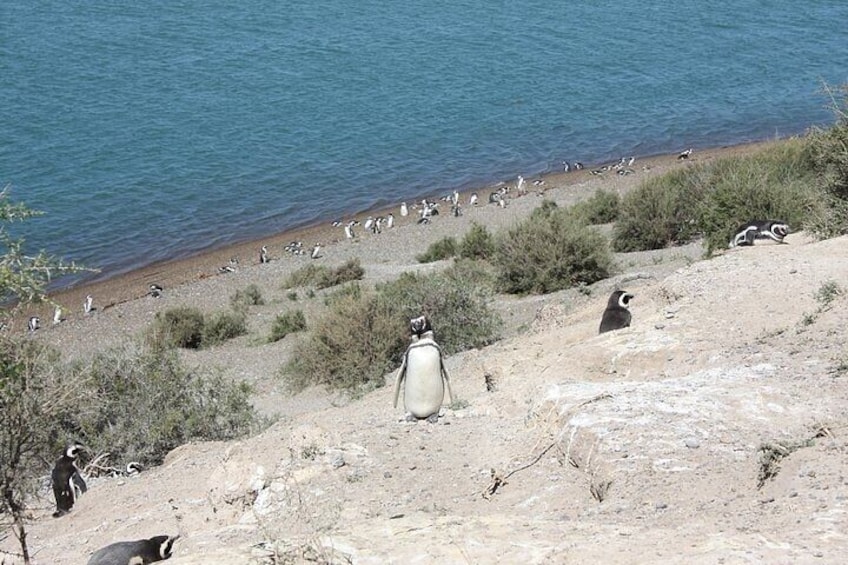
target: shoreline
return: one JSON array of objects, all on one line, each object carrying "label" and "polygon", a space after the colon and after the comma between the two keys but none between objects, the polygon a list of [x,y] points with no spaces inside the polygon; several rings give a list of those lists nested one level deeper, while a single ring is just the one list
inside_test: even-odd
[{"label": "shoreline", "polygon": [[[228,275],[219,273],[218,269],[228,264],[231,258],[238,258],[240,269],[259,264],[259,248],[264,245],[268,246],[271,258],[278,261],[285,258],[284,246],[293,241],[301,241],[307,254],[315,243],[320,243],[324,249],[345,241],[344,228],[331,226],[332,219],[313,224],[201,252],[190,256],[160,262],[92,282],[75,282],[71,286],[54,289],[48,293],[50,299],[68,308],[72,305],[82,304],[87,293],[95,297],[95,306],[101,310],[145,296],[152,282],[167,289],[181,286],[213,277]],[[528,194],[543,193],[553,189],[565,188],[616,176],[611,172],[598,177],[590,174],[591,166],[582,170],[569,172],[554,172],[525,178]],[[689,163],[702,163],[724,155],[749,153],[787,138],[771,138],[742,144],[696,150]],[[413,209],[405,219],[397,213],[399,200],[395,204],[344,216],[344,221],[355,219],[363,223],[368,216],[377,216],[392,212],[395,216],[395,230],[417,222],[417,214]],[[489,193],[502,186],[514,186],[515,178],[505,181],[460,192],[460,203],[466,207],[470,194],[476,192],[479,196],[479,208],[492,207],[488,203]],[[644,166],[650,170],[666,168],[679,162],[675,153],[637,158],[634,169],[641,172]],[[42,305],[28,311],[48,320],[53,310]],[[443,220],[449,213],[446,203],[440,203],[444,212],[435,221]],[[357,239],[363,240],[363,229],[359,225]],[[419,198],[437,199],[441,197],[430,194]],[[538,186],[533,184],[533,180],[542,180],[545,184]],[[644,174],[632,175],[641,181]]]}]

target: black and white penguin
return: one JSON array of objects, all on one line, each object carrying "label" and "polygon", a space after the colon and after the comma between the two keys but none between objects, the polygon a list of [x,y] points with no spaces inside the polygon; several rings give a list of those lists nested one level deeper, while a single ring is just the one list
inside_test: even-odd
[{"label": "black and white penguin", "polygon": [[119,542],[108,545],[94,552],[86,565],[144,565],[169,559],[172,555],[174,542],[181,536],[174,536],[160,535],[147,539]]},{"label": "black and white penguin", "polygon": [[791,231],[787,223],[779,220],[755,220],[740,226],[735,235],[729,244],[729,247],[744,246],[753,246],[756,239],[770,239],[779,243],[785,243],[784,239]]},{"label": "black and white penguin", "polygon": [[311,254],[311,258],[313,259],[317,259],[321,257],[321,249],[322,247],[320,243],[316,243],[313,248]]},{"label": "black and white penguin", "polygon": [[87,486],[76,463],[78,457],[84,446],[76,442],[67,446],[62,455],[57,460],[51,473],[52,486],[56,503],[56,511],[52,517],[59,517],[70,512],[78,496],[87,491]]},{"label": "black and white penguin", "polygon": [[406,217],[409,213],[407,204],[406,202],[402,202],[400,208],[400,213],[401,217]]},{"label": "black and white penguin", "polygon": [[392,229],[394,225],[394,217],[392,213],[388,213],[385,219],[386,227],[388,229]]},{"label": "black and white penguin", "polygon": [[635,296],[623,290],[619,290],[612,293],[609,298],[606,308],[603,314],[599,329],[599,334],[628,327],[630,326],[632,317],[629,308],[629,303]]},{"label": "black and white penguin", "polygon": [[268,249],[266,245],[262,245],[264,246],[261,246],[259,256],[260,264],[265,264],[269,262],[270,258],[268,253]]},{"label": "black and white penguin", "polygon": [[28,321],[28,329],[31,333],[37,331],[40,327],[40,318],[36,316],[31,316]]},{"label": "black and white penguin", "polygon": [[154,283],[149,285],[149,295],[154,298],[160,298],[163,294],[164,289],[161,285]]},{"label": "black and white penguin", "polygon": [[452,403],[453,399],[449,375],[444,363],[444,358],[441,348],[434,340],[432,327],[426,315],[410,320],[411,342],[406,351],[396,377],[394,400],[394,407],[397,407],[401,386],[404,388],[404,405],[408,420],[425,419],[432,423],[436,421],[444,399],[445,388]]},{"label": "black and white penguin", "polygon": [[85,299],[83,307],[84,307],[84,314],[87,314],[86,315],[91,313],[93,309],[93,298],[91,295],[87,295]]},{"label": "black and white penguin", "polygon": [[477,206],[478,204],[478,194],[475,192],[470,195],[469,200],[469,205],[472,206]]},{"label": "black and white penguin", "polygon": [[693,148],[689,148],[684,151],[680,152],[677,157],[678,160],[685,160],[689,158],[693,152]]},{"label": "black and white penguin", "polygon": [[62,311],[61,307],[57,306],[54,308],[53,323],[55,325],[60,323],[65,320],[62,316]]}]

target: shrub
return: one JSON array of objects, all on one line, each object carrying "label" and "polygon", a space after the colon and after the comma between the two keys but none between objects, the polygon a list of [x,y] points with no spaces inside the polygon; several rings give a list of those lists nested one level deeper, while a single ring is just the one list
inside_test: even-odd
[{"label": "shrub", "polygon": [[612,259],[606,239],[595,229],[586,225],[582,218],[569,211],[554,206],[544,205],[534,210],[529,218],[506,232],[498,235],[497,251],[493,259],[498,272],[498,288],[509,293],[548,293],[582,284],[590,284],[608,276],[612,267]]},{"label": "shrub", "polygon": [[592,225],[605,224],[615,221],[618,217],[621,198],[617,193],[611,192],[599,188],[589,199],[579,202],[571,207],[574,213],[583,217],[588,224]]},{"label": "shrub", "polygon": [[813,219],[812,231],[821,237],[832,237],[848,233],[848,83],[836,88],[825,85],[824,89],[831,102],[831,108],[836,118],[836,124],[827,129],[814,129],[808,139],[810,154],[818,179],[818,185],[823,192],[828,209]]},{"label": "shrub", "polygon": [[793,140],[780,143],[749,156],[723,158],[709,166],[709,187],[698,211],[698,222],[705,238],[707,254],[726,247],[740,225],[755,219],[785,220],[793,230],[801,229],[817,210],[823,210],[820,192],[815,183],[812,164],[806,142],[799,140]]},{"label": "shrub", "polygon": [[184,306],[170,309],[157,313],[149,332],[150,344],[159,344],[166,348],[173,347],[191,348],[195,349],[200,348],[203,340],[204,326],[204,315],[198,308]]},{"label": "shrub", "polygon": [[244,289],[235,292],[230,298],[231,306],[235,311],[247,306],[264,305],[264,300],[260,288],[255,284],[251,284]]},{"label": "shrub", "polygon": [[184,367],[174,349],[144,348],[132,342],[98,353],[88,363],[75,365],[71,372],[86,377],[92,388],[68,424],[93,452],[109,452],[115,461],[137,461],[147,464],[159,464],[168,452],[179,445],[196,440],[226,440],[244,436],[256,429],[261,422],[249,402],[250,387],[243,383],[234,383],[220,374],[200,374]]},{"label": "shrub", "polygon": [[280,371],[294,392],[314,384],[359,392],[384,385],[384,374],[398,365],[408,342],[408,319],[423,314],[430,315],[439,342],[447,354],[473,347],[481,346],[494,340],[499,321],[488,305],[492,297],[491,288],[475,281],[484,280],[483,272],[460,263],[442,273],[425,275],[405,274],[395,281],[381,285],[373,292],[340,292],[334,296],[325,315],[314,324],[309,338],[297,344],[292,360]]},{"label": "shrub", "polygon": [[352,258],[336,269],[331,269],[323,265],[317,265],[311,264],[290,274],[283,284],[283,288],[303,287],[314,286],[319,289],[329,288],[349,281],[362,279],[365,272],[358,258]]},{"label": "shrub", "polygon": [[310,264],[291,273],[284,281],[282,285],[284,289],[289,289],[299,287],[306,287],[314,285],[329,272],[329,268],[323,265]]},{"label": "shrub", "polygon": [[425,252],[415,257],[419,263],[427,263],[447,259],[456,255],[458,246],[455,238],[448,236],[431,244]]},{"label": "shrub", "polygon": [[304,314],[301,310],[297,310],[287,312],[276,317],[272,326],[269,342],[274,342],[282,339],[291,333],[302,331],[306,329],[306,320]]},{"label": "shrub", "polygon": [[355,280],[360,280],[363,278],[365,271],[357,257],[349,260],[339,267],[335,269],[324,272],[321,277],[317,280],[316,285],[318,289],[323,289],[338,285]]},{"label": "shrub", "polygon": [[699,234],[697,210],[700,204],[703,188],[702,180],[703,166],[675,170],[660,176],[647,179],[635,190],[624,196],[620,203],[618,219],[614,227],[613,238],[613,246],[616,251],[626,252],[665,248],[671,245],[687,243]]},{"label": "shrub", "polygon": [[247,333],[246,317],[243,311],[238,312],[232,311],[221,311],[213,314],[204,321],[202,343],[203,347],[207,347],[219,344],[225,341]]},{"label": "shrub", "polygon": [[493,236],[486,228],[486,227],[474,222],[459,244],[459,256],[463,258],[472,259],[489,259],[494,253],[495,245]]}]

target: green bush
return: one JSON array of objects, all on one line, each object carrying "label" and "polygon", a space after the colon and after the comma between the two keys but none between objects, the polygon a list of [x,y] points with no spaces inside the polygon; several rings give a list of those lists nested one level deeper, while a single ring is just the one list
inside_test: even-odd
[{"label": "green bush", "polygon": [[498,288],[506,293],[548,293],[582,284],[590,284],[608,276],[612,268],[612,258],[607,241],[596,229],[586,225],[582,218],[570,211],[544,204],[533,212],[529,218],[506,232],[498,234],[494,263],[498,271]]},{"label": "green bush", "polygon": [[284,313],[276,317],[272,326],[269,342],[274,342],[282,339],[291,333],[302,331],[306,330],[306,321],[304,313],[300,310],[297,310]]},{"label": "green bush", "polygon": [[493,235],[483,226],[473,221],[471,228],[465,235],[459,244],[459,256],[467,259],[482,260],[489,259],[494,253],[495,245]]},{"label": "green bush", "polygon": [[826,85],[825,90],[831,101],[831,108],[836,118],[836,124],[826,129],[817,128],[813,130],[808,138],[811,157],[818,179],[817,185],[821,188],[827,209],[823,212],[819,211],[811,220],[812,231],[820,237],[833,237],[848,233],[848,83],[835,88]]},{"label": "green bush", "polygon": [[491,287],[478,282],[485,279],[481,271],[460,263],[442,273],[423,275],[405,274],[395,281],[381,285],[373,292],[339,292],[329,303],[329,310],[313,325],[310,337],[297,344],[292,359],[281,371],[290,388],[295,392],[313,384],[359,392],[384,385],[384,374],[397,367],[408,343],[408,320],[423,313],[430,316],[439,342],[447,354],[473,347],[481,346],[495,340],[499,319],[488,306],[492,297]]},{"label": "green bush", "polygon": [[609,223],[615,221],[618,217],[621,198],[617,193],[611,192],[599,188],[589,199],[577,203],[572,206],[572,211],[576,214],[584,218],[585,222],[591,225],[596,225]]},{"label": "green bush", "polygon": [[750,156],[730,157],[718,160],[709,167],[709,186],[698,210],[698,223],[705,238],[707,254],[726,247],[741,224],[752,220],[784,220],[795,231],[803,228],[810,217],[824,212],[820,190],[816,186],[813,168],[806,142],[802,140],[790,140],[772,146]]},{"label": "green bush", "polygon": [[420,263],[427,263],[447,259],[456,255],[458,246],[455,238],[448,236],[431,244],[425,252],[416,256],[416,260]]},{"label": "green bush", "polygon": [[204,315],[198,308],[184,306],[169,309],[161,312],[157,312],[149,333],[151,343],[159,344],[166,348],[173,347],[178,347],[196,349],[201,347],[203,339],[204,325]]},{"label": "green bush", "polygon": [[244,289],[236,291],[230,298],[231,305],[234,310],[238,310],[244,307],[250,306],[263,305],[264,301],[260,288],[255,284],[251,284]]},{"label": "green bush", "polygon": [[222,343],[230,339],[243,335],[247,333],[246,316],[243,311],[221,311],[213,314],[207,317],[204,323],[202,343],[203,347],[208,347]]},{"label": "green bush", "polygon": [[327,266],[315,264],[309,264],[291,273],[284,281],[282,285],[284,289],[313,286],[323,277],[325,277],[330,270]]},{"label": "green bush", "polygon": [[335,270],[323,265],[310,264],[290,274],[284,282],[283,287],[287,289],[298,287],[308,287],[313,286],[319,289],[324,289],[351,281],[362,279],[365,272],[358,258],[352,258]]},{"label": "green bush", "polygon": [[245,436],[258,428],[260,420],[249,402],[250,387],[242,383],[237,384],[220,374],[202,374],[184,367],[174,349],[144,348],[131,342],[99,353],[86,363],[79,363],[70,369],[71,374],[82,375],[91,388],[80,392],[78,408],[65,426],[95,453],[110,452],[113,464],[135,461],[147,464],[159,464],[170,450],[186,442],[204,440],[226,440]]},{"label": "green bush", "polygon": [[660,176],[647,179],[639,187],[622,198],[619,208],[619,216],[613,230],[613,248],[617,251],[626,252],[665,248],[672,245],[688,243],[699,234],[698,210],[704,190],[704,166],[696,166],[675,170]]},{"label": "green bush", "polygon": [[335,269],[329,270],[322,275],[316,283],[317,289],[323,289],[338,285],[355,280],[360,280],[364,277],[365,271],[357,257],[349,260],[339,267]]}]

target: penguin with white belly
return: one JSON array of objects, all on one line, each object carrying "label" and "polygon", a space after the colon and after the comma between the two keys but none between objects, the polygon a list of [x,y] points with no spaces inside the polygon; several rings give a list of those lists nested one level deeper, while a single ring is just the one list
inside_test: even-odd
[{"label": "penguin with white belly", "polygon": [[412,343],[408,346],[397,374],[394,398],[394,407],[397,407],[401,386],[404,390],[404,404],[407,420],[427,419],[431,423],[437,422],[446,387],[451,404],[453,399],[449,375],[444,363],[442,348],[434,341],[432,328],[426,315],[410,320],[412,335]]}]

